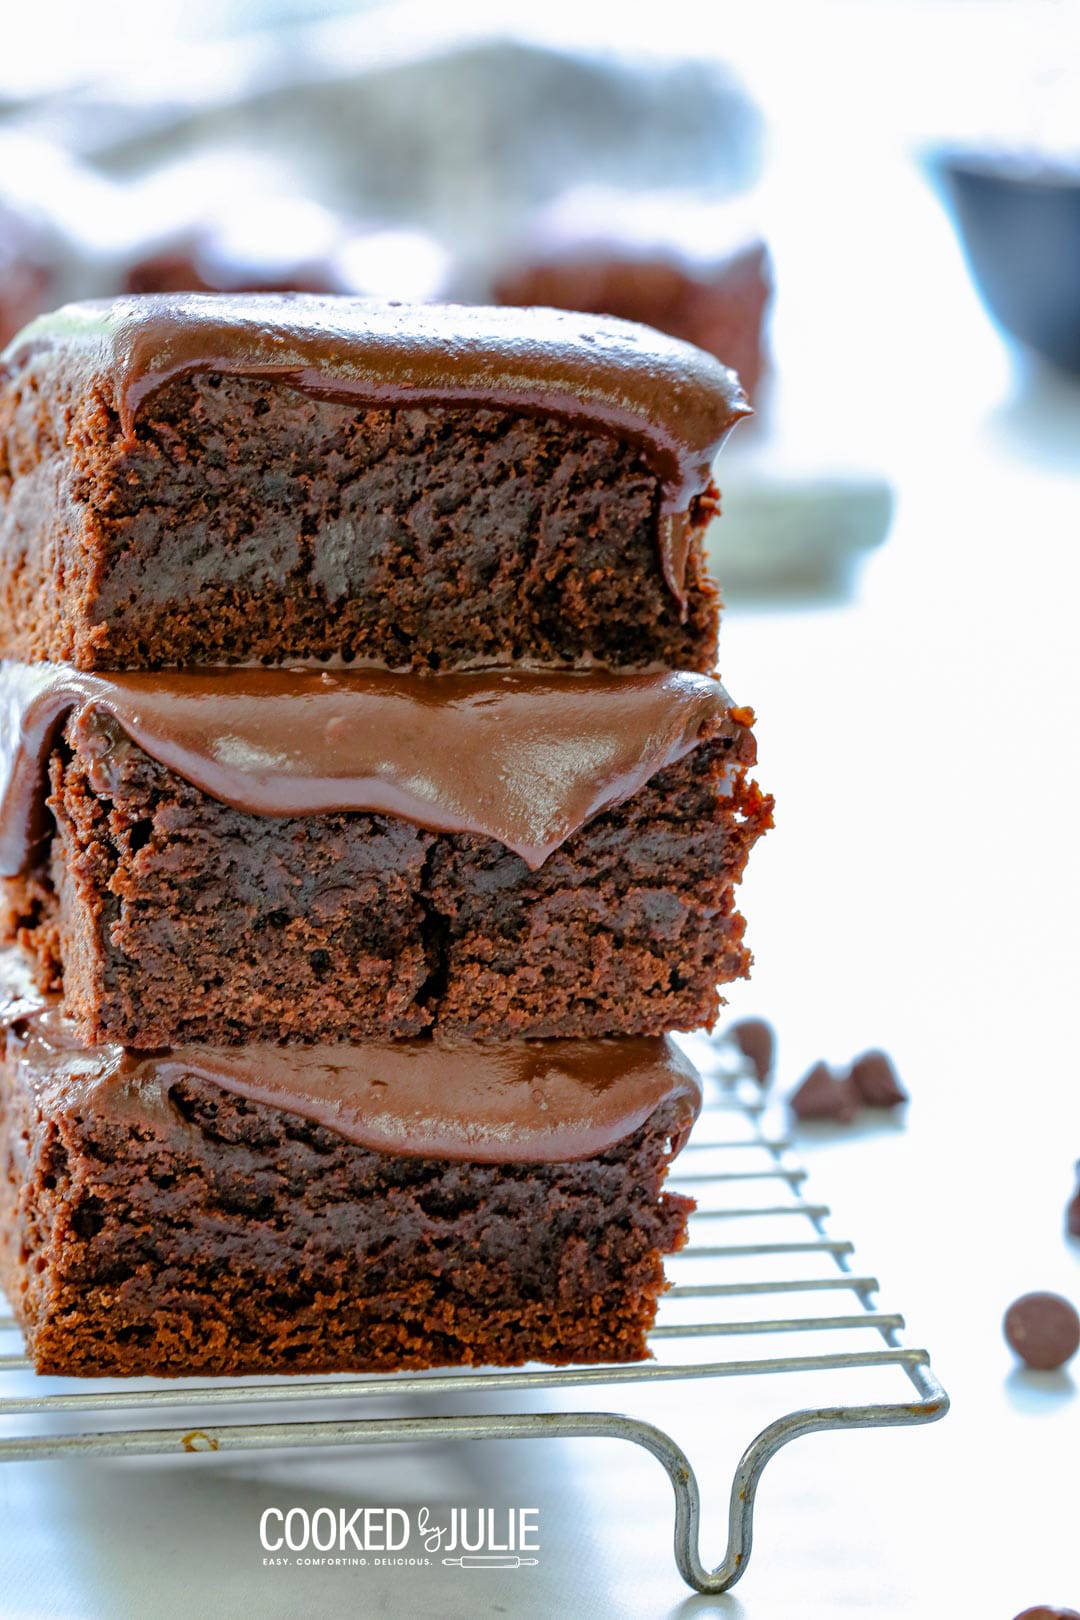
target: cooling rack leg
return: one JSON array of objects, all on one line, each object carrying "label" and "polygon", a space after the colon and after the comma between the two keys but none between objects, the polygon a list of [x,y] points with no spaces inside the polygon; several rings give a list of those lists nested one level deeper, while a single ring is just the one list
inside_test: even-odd
[{"label": "cooling rack leg", "polygon": [[698,1483],[687,1458],[668,1436],[659,1430],[629,1436],[654,1453],[666,1467],[675,1495],[674,1555],[680,1572],[687,1584],[701,1593],[718,1594],[730,1589],[744,1574],[752,1552],[754,1508],[757,1490],[764,1468],[781,1447],[802,1436],[817,1432],[858,1428],[919,1425],[939,1420],[949,1410],[948,1396],[927,1368],[920,1368],[916,1380],[924,1398],[911,1403],[826,1408],[796,1412],[774,1422],[761,1432],[745,1451],[735,1472],[729,1506],[728,1546],[723,1563],[711,1572],[702,1564],[700,1553],[701,1510]]}]

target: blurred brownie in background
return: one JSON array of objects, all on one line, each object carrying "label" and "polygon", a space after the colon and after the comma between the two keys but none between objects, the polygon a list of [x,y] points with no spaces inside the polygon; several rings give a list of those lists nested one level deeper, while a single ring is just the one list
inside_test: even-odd
[{"label": "blurred brownie in background", "polygon": [[156,233],[133,252],[120,277],[117,292],[144,294],[243,292],[259,293],[304,292],[327,294],[352,292],[334,258],[345,233],[343,222],[309,199],[262,195],[232,207],[227,217],[217,208],[207,209],[189,187],[181,190],[176,220],[170,228]]},{"label": "blurred brownie in background", "polygon": [[764,327],[773,289],[768,246],[730,207],[708,208],[674,193],[663,197],[589,190],[572,194],[543,216],[519,255],[493,278],[491,300],[506,305],[538,305],[615,316],[639,322],[698,346],[735,371],[752,401],[757,393],[765,364]]},{"label": "blurred brownie in background", "polygon": [[33,220],[6,201],[0,201],[0,348],[25,325],[48,307],[54,296],[55,276],[54,256],[50,251],[48,233]]},{"label": "blurred brownie in background", "polygon": [[315,264],[298,266],[278,278],[268,274],[263,267],[247,265],[216,268],[214,261],[205,259],[197,244],[185,251],[181,249],[161,251],[140,260],[130,268],[125,278],[125,292],[138,294],[235,291],[265,293],[300,291],[315,293],[330,293],[342,291],[331,275]]}]

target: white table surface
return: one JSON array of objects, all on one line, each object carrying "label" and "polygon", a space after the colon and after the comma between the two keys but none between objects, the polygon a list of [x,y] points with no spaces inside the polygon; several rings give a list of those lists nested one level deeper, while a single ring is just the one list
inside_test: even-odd
[{"label": "white table surface", "polygon": [[[0,1467],[0,1616],[19,1617],[337,1616],[564,1617],[746,1616],[748,1620],[1008,1618],[1035,1601],[1080,1604],[1076,1463],[1080,1450],[1080,1405],[1071,1376],[1016,1373],[998,1329],[1004,1306],[1029,1287],[1055,1287],[1080,1300],[1080,1252],[1061,1237],[1080,1133],[1074,1037],[1080,911],[1077,623],[1080,394],[1062,381],[1015,372],[971,295],[947,227],[913,170],[895,153],[847,151],[851,189],[799,190],[812,158],[790,141],[777,166],[788,188],[774,238],[782,276],[777,348],[792,357],[784,400],[811,434],[885,468],[899,492],[894,532],[843,600],[731,607],[721,640],[725,680],[760,713],[761,775],[778,797],[777,829],[755,855],[743,895],[757,961],[753,981],[732,994],[733,1013],[765,1012],[780,1026],[782,1086],[822,1055],[841,1060],[869,1043],[890,1048],[914,1098],[906,1123],[803,1135],[799,1150],[813,1173],[806,1192],[833,1204],[833,1231],[857,1239],[860,1265],[883,1278],[882,1305],[907,1313],[909,1342],[927,1343],[954,1404],[948,1419],[928,1429],[816,1437],[793,1445],[769,1466],[759,1500],[755,1554],[745,1581],[726,1599],[691,1597],[671,1562],[671,1490],[656,1462],[614,1442],[510,1443],[316,1456],[26,1464]],[[544,1553],[537,1569],[491,1573],[264,1570],[256,1523],[266,1505],[415,1504],[436,1493],[444,1500],[539,1505]],[[696,1458],[743,1434],[737,1385],[671,1395],[671,1426],[691,1429]],[[714,1509],[705,1555],[720,1558],[723,1529]]]}]

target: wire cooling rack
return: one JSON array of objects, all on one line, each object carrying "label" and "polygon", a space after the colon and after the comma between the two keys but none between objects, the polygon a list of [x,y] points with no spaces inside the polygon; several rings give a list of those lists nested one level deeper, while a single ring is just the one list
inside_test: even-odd
[{"label": "wire cooling rack", "polygon": [[[803,1196],[804,1170],[792,1161],[788,1137],[769,1129],[766,1104],[731,1052],[701,1038],[692,1053],[708,1072],[706,1106],[669,1183],[699,1200],[687,1246],[668,1263],[673,1280],[650,1339],[654,1360],[639,1364],[295,1379],[189,1382],[139,1380],[105,1386],[41,1378],[28,1396],[4,1391],[30,1364],[21,1353],[0,1354],[0,1461],[261,1451],[453,1440],[603,1437],[633,1442],[657,1458],[667,1472],[675,1498],[674,1557],[684,1581],[701,1593],[725,1592],[745,1573],[751,1552],[756,1494],[764,1468],[781,1447],[801,1436],[830,1430],[917,1425],[935,1421],[948,1411],[948,1397],[931,1370],[928,1351],[900,1344],[903,1317],[877,1308],[878,1281],[854,1269],[854,1244],[827,1235],[828,1208]],[[776,1396],[773,1413],[740,1456],[730,1487],[727,1548],[720,1564],[710,1569],[701,1557],[702,1498],[690,1457],[662,1427],[631,1410],[664,1382],[769,1379]],[[784,1347],[776,1354],[702,1360],[694,1353],[699,1342],[730,1339]],[[898,1385],[896,1399],[852,1401],[863,1369],[883,1369]],[[789,1406],[790,1382],[828,1374],[830,1404]],[[330,1421],[278,1420],[282,1408],[331,1400],[349,1412]],[[438,1413],[438,1403],[489,1405],[493,1395],[510,1408],[534,1400],[539,1391],[555,1409]],[[377,1410],[386,1397],[434,1400],[436,1411],[388,1418]],[[152,1428],[153,1414],[166,1410],[186,1416],[180,1427]],[[592,1411],[570,1409],[582,1390],[603,1398]],[[141,1414],[135,1427],[97,1427],[131,1412]],[[12,1317],[0,1317],[0,1331],[9,1339],[18,1331]],[[743,1227],[754,1240],[716,1242]],[[258,1422],[236,1421],[244,1412],[259,1413]],[[731,1402],[735,1418],[747,1402]]]}]

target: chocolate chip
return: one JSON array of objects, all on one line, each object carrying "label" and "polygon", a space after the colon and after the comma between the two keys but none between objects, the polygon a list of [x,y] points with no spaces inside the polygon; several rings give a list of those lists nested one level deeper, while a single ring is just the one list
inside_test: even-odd
[{"label": "chocolate chip", "polygon": [[1080,1237],[1080,1160],[1075,1167],[1078,1178],[1077,1187],[1072,1199],[1066,1209],[1066,1229],[1070,1236]]},{"label": "chocolate chip", "polygon": [[850,1076],[837,1077],[823,1061],[813,1066],[789,1100],[792,1111],[798,1119],[827,1119],[848,1123],[856,1117],[860,1100]]},{"label": "chocolate chip", "polygon": [[1003,1329],[1007,1342],[1028,1367],[1038,1370],[1054,1370],[1068,1362],[1080,1346],[1080,1317],[1071,1303],[1060,1296],[1049,1292],[1034,1292],[1017,1299],[1009,1308],[1004,1319]]},{"label": "chocolate chip", "polygon": [[752,1064],[758,1084],[765,1085],[772,1072],[775,1055],[775,1034],[773,1028],[766,1020],[758,1018],[748,1018],[735,1022],[726,1033]]},{"label": "chocolate chip", "polygon": [[908,1097],[900,1083],[892,1060],[881,1050],[873,1049],[864,1053],[852,1063],[850,1074],[851,1079],[861,1099],[867,1106],[881,1108],[892,1108],[908,1101]]},{"label": "chocolate chip", "polygon": [[1080,1614],[1072,1608],[1062,1608],[1039,1605],[1028,1609],[1016,1616],[1014,1620],[1080,1620]]}]

